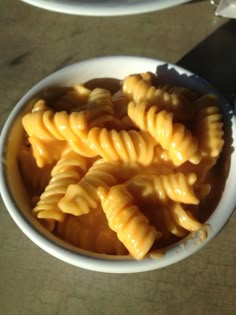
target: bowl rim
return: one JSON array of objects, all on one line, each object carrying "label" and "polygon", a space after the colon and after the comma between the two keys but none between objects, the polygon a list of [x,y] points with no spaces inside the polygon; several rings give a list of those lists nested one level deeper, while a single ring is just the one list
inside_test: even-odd
[{"label": "bowl rim", "polygon": [[[224,204],[221,199],[212,215],[208,219],[205,226],[208,228],[208,236],[204,241],[199,242],[199,233],[190,233],[191,236],[183,239],[169,247],[162,259],[148,257],[142,260],[138,261],[128,257],[124,259],[116,256],[109,256],[91,253],[81,250],[74,250],[73,246],[65,248],[61,242],[57,242],[46,233],[42,234],[25,216],[18,208],[9,189],[4,164],[4,151],[8,136],[15,119],[30,99],[42,90],[42,88],[48,86],[48,82],[62,78],[73,70],[77,69],[77,71],[83,67],[108,64],[135,63],[145,62],[154,66],[166,64],[166,62],[156,59],[134,56],[110,56],[108,57],[100,57],[84,60],[65,67],[47,76],[29,89],[27,93],[19,100],[5,122],[0,135],[0,154],[1,158],[0,169],[0,191],[5,207],[16,224],[23,232],[26,236],[42,249],[53,256],[63,261],[75,266],[90,270],[109,273],[133,273],[153,270],[165,267],[187,258],[198,251],[203,247],[221,231],[230,218],[234,211],[236,206],[236,195],[229,189],[224,191]],[[231,118],[233,139],[233,147],[236,148],[236,121],[234,113]],[[168,63],[168,65],[181,73],[188,75],[196,75],[191,72],[174,64]],[[229,182],[233,181],[233,172],[229,171],[228,177],[225,184],[225,188],[229,186]],[[236,168],[236,154],[234,149],[231,158]],[[197,76],[197,79],[201,80],[205,85],[207,81]],[[223,98],[225,105],[230,104]],[[224,212],[220,210],[224,205]]]},{"label": "bowl rim", "polygon": [[55,12],[74,15],[89,16],[122,16],[145,13],[152,12],[169,8],[175,6],[183,4],[191,0],[149,0],[145,1],[135,0],[127,2],[127,0],[120,0],[119,3],[114,0],[104,1],[106,0],[95,1],[89,2],[84,0],[74,1],[68,0],[70,1],[56,0],[58,1],[38,0],[20,0],[33,6]]}]

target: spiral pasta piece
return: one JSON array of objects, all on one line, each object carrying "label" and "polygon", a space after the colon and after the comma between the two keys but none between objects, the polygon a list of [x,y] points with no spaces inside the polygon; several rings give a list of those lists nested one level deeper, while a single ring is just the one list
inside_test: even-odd
[{"label": "spiral pasta piece", "polygon": [[129,102],[129,98],[124,94],[122,90],[120,90],[118,91],[112,95],[112,100],[114,108],[115,117],[119,119],[120,119],[126,115],[127,113],[127,107]]},{"label": "spiral pasta piece", "polygon": [[66,111],[56,112],[56,113],[51,110],[44,111],[38,111],[31,113],[26,114],[23,118],[22,121],[23,126],[30,138],[36,139],[40,139],[44,143],[50,143],[56,140],[61,141],[66,140],[73,150],[79,154],[88,157],[93,157],[96,155],[89,147],[86,142],[86,135],[84,134],[84,130],[87,125],[87,117],[86,112],[73,112],[69,115]]},{"label": "spiral pasta piece", "polygon": [[[158,84],[158,88],[171,94],[179,95],[181,97],[185,98],[191,102],[191,101],[195,101],[198,97],[198,93],[193,90],[182,86],[178,86],[170,84]],[[193,109],[194,111],[194,108]]]},{"label": "spiral pasta piece", "polygon": [[28,140],[31,145],[32,150],[36,163],[39,168],[41,168],[47,165],[54,163],[59,160],[63,151],[67,146],[67,145],[66,141],[60,141],[54,140],[46,142],[43,141],[36,137],[29,137]]},{"label": "spiral pasta piece", "polygon": [[128,131],[123,130],[119,131],[119,132],[113,129],[108,131],[106,128],[98,128],[94,127],[89,131],[88,136],[88,141],[91,149],[102,157],[106,160],[118,161],[118,160],[130,162],[138,162],[144,165],[149,165],[153,159],[154,151],[154,142],[148,134],[141,131],[130,130]]},{"label": "spiral pasta piece", "polygon": [[148,91],[150,95],[152,93],[157,89],[153,86],[151,86],[151,83],[143,79],[142,75],[138,74],[135,75],[130,75],[123,80],[122,89],[124,94],[128,96],[130,100],[131,99],[138,103],[138,102],[142,101],[147,100]]},{"label": "spiral pasta piece", "polygon": [[[68,123],[71,116],[77,122],[76,127],[78,134],[80,130],[84,130],[87,126],[87,117],[86,112],[73,112],[70,116],[66,111],[56,112],[56,113],[52,110],[37,110],[27,114],[23,117],[22,122],[24,128],[28,135],[31,136],[36,137],[44,141],[49,141],[57,139],[58,140],[65,140],[65,137],[63,131]],[[62,123],[62,125],[59,124]]]},{"label": "spiral pasta piece", "polygon": [[69,185],[77,182],[85,172],[87,169],[87,160],[83,157],[70,150],[66,150],[59,161],[57,163],[52,170],[51,174],[51,178],[43,193],[42,193],[38,202],[32,211],[32,213],[40,219],[49,219],[62,222],[65,218],[65,214],[58,208],[58,202],[64,195],[68,186]]},{"label": "spiral pasta piece", "polygon": [[[141,75],[130,75],[124,79],[123,84],[123,90],[124,94],[128,96],[132,100],[136,103],[139,103],[145,101],[152,105],[157,106],[158,111],[163,110],[163,109],[175,113],[177,119],[186,119],[192,116],[192,110],[190,105],[190,101],[185,97],[183,97],[183,93],[177,92],[176,94],[176,90],[168,90],[164,88],[159,87],[157,88],[147,81],[143,79]],[[180,114],[180,116],[177,115]]]},{"label": "spiral pasta piece", "polygon": [[140,129],[144,131],[148,131],[162,147],[163,149],[167,150],[170,157],[173,163],[177,166],[182,164],[187,161],[197,164],[200,162],[201,156],[198,150],[198,142],[197,138],[193,137],[190,131],[182,124],[173,122],[173,113],[167,112],[165,109],[159,112],[157,106],[151,106],[149,109],[149,105],[145,102],[137,104],[130,102],[128,106],[128,115],[132,120]]},{"label": "spiral pasta piece", "polygon": [[193,190],[193,186],[197,179],[196,175],[193,173],[188,174],[178,173],[171,173],[173,174],[161,175],[143,174],[137,175],[133,177],[129,180],[125,184],[128,190],[134,195],[137,200],[144,198],[149,199],[154,199],[161,202],[166,204],[170,200],[177,202],[188,204],[199,204],[199,200],[195,195]]},{"label": "spiral pasta piece", "polygon": [[183,209],[183,207],[178,203],[174,203],[174,204],[170,206],[169,210],[171,215],[173,219],[178,225],[191,232],[199,230],[202,226],[202,224],[195,219],[191,214],[191,213]]},{"label": "spiral pasta piece", "polygon": [[169,233],[176,236],[177,237],[184,237],[187,233],[186,229],[185,229],[178,224],[173,218],[169,210],[169,207],[167,207],[160,209],[159,207],[157,211],[161,211],[161,214],[163,218],[163,224],[164,226],[162,228],[166,229]]},{"label": "spiral pasta piece", "polygon": [[100,126],[106,122],[114,119],[114,106],[112,101],[112,97],[109,91],[108,90],[99,88],[95,88],[90,94],[88,98],[88,102],[84,108],[87,110],[89,115],[88,120],[88,124],[89,128],[90,128],[94,126]]},{"label": "spiral pasta piece", "polygon": [[135,204],[134,199],[130,193],[126,189],[124,185],[116,185],[109,190],[105,188],[100,188],[98,192],[101,199],[103,210],[107,218],[109,226],[114,232],[116,232],[119,239],[125,246],[133,257],[139,260],[143,258],[148,252],[151,248],[155,240],[161,237],[161,233],[157,231],[154,227],[149,225],[148,219],[146,218]]},{"label": "spiral pasta piece", "polygon": [[109,254],[115,254],[122,255],[127,254],[127,251],[122,243],[118,239],[116,233],[111,230],[108,225],[107,220],[103,211],[99,207],[94,211],[89,213],[78,217],[68,214],[63,222],[58,223],[56,232],[59,237],[73,245],[80,247],[82,249],[98,253]]},{"label": "spiral pasta piece", "polygon": [[31,112],[42,111],[44,111],[48,109],[48,108],[46,104],[45,100],[41,99],[37,100],[34,104],[32,109]]},{"label": "spiral pasta piece", "polygon": [[89,213],[90,209],[94,209],[97,207],[100,200],[97,194],[98,187],[109,187],[117,184],[117,178],[113,175],[114,169],[114,164],[107,162],[101,162],[99,161],[94,163],[82,179],[77,183],[73,185],[70,185],[66,191],[65,196],[61,199],[59,203],[59,207],[63,212],[72,214],[78,216],[84,214]]},{"label": "spiral pasta piece", "polygon": [[217,104],[216,97],[213,95],[206,95],[198,101],[198,105],[200,108],[197,115],[197,132],[199,139],[199,147],[201,151],[203,156],[209,156],[213,158],[217,158],[222,150],[224,143],[223,134],[224,136],[222,116],[220,112],[219,106]]},{"label": "spiral pasta piece", "polygon": [[88,98],[88,102],[84,108],[85,109],[78,112],[73,112],[69,115],[66,111],[56,112],[49,110],[38,110],[27,114],[22,118],[22,123],[27,133],[31,137],[38,138],[42,141],[48,142],[56,139],[60,141],[66,140],[77,153],[87,157],[92,157],[96,155],[88,146],[86,142],[87,133],[86,129],[104,122],[111,120],[113,117],[113,106],[110,93],[106,90],[100,89],[95,89],[90,94]]}]

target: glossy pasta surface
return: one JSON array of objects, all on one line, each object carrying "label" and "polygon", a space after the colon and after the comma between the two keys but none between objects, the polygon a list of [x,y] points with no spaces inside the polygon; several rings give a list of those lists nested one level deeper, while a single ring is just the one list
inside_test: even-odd
[{"label": "glossy pasta surface", "polygon": [[[138,260],[146,258],[153,250],[165,248],[188,235],[202,228],[207,213],[214,210],[214,201],[219,194],[219,187],[215,184],[225,140],[223,118],[216,95],[207,94],[203,95],[184,86],[175,86],[162,81],[154,74],[148,73],[132,74],[117,82],[116,88],[109,89],[109,82],[96,86],[96,80],[92,83],[81,82],[65,91],[52,101],[48,99],[39,99],[35,101],[30,112],[23,116],[22,123],[25,133],[25,140],[19,154],[19,166],[32,206],[32,213],[46,229],[72,245],[88,251],[110,255],[129,255]],[[35,176],[31,176],[29,169],[33,171]]]}]

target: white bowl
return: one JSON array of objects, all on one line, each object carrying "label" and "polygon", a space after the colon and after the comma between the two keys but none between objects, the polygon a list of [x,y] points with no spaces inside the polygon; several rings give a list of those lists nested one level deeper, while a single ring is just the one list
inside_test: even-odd
[{"label": "white bowl", "polygon": [[84,0],[21,0],[34,6],[44,9],[57,12],[76,15],[95,16],[119,16],[135,14],[145,13],[159,10],[182,4],[191,0],[128,0],[130,1],[124,0],[88,0],[90,1]]},{"label": "white bowl", "polygon": [[30,214],[26,193],[23,187],[17,164],[17,155],[23,132],[21,125],[21,117],[27,110],[27,105],[31,99],[49,88],[55,87],[70,86],[80,82],[85,82],[94,78],[111,77],[121,79],[130,74],[149,71],[154,72],[158,69],[158,73],[173,83],[177,81],[202,92],[211,91],[216,92],[209,83],[188,71],[176,66],[158,60],[136,57],[116,56],[114,57],[105,57],[92,59],[68,66],[48,76],[33,87],[16,105],[10,114],[1,132],[0,145],[1,162],[0,167],[0,185],[2,198],[9,213],[18,226],[31,240],[48,253],[70,264],[90,270],[114,273],[132,273],[158,269],[177,262],[193,254],[204,246],[219,233],[231,216],[236,206],[236,195],[234,190],[236,169],[236,122],[231,107],[224,98],[219,95],[221,109],[224,115],[225,129],[227,140],[224,151],[226,164],[227,177],[221,198],[214,211],[205,223],[207,227],[207,237],[202,240],[202,231],[192,233],[186,238],[168,248],[162,257],[150,257],[137,261],[129,257],[121,257],[96,254],[78,249],[60,240],[55,236],[45,230]]}]

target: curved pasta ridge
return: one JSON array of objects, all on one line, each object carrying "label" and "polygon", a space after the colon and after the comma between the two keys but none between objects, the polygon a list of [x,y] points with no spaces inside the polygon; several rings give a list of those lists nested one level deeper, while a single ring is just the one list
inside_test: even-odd
[{"label": "curved pasta ridge", "polygon": [[202,227],[202,223],[201,223],[193,217],[189,211],[184,209],[179,203],[173,203],[169,208],[170,214],[175,223],[186,230],[189,231],[193,232],[198,230]]},{"label": "curved pasta ridge", "polygon": [[99,208],[92,212],[82,217],[78,217],[71,215],[67,215],[64,222],[61,225],[59,222],[57,229],[57,234],[66,241],[85,250],[92,251],[99,253],[108,254],[127,254],[127,251],[123,245],[118,239],[116,233],[109,228],[104,212]]},{"label": "curved pasta ridge", "polygon": [[79,154],[87,157],[91,157],[95,156],[94,152],[90,149],[86,142],[86,132],[83,132],[87,125],[87,113],[83,111],[81,112],[73,112],[69,115],[66,111],[56,112],[49,110],[43,111],[38,111],[31,113],[26,114],[23,118],[22,123],[28,135],[33,138],[38,139],[42,142],[46,143],[55,140],[61,141],[66,140],[73,150]]},{"label": "curved pasta ridge", "polygon": [[154,196],[159,202],[166,203],[170,200],[177,202],[188,204],[199,204],[199,200],[196,196],[193,189],[193,184],[197,181],[197,177],[195,173],[183,174],[185,173],[170,173],[172,174],[162,175],[140,174],[133,177],[126,182],[126,187],[134,196],[138,198],[142,197],[145,193]]},{"label": "curved pasta ridge", "polygon": [[61,158],[54,167],[51,172],[51,178],[43,193],[42,193],[38,202],[34,208],[32,212],[40,219],[51,219],[62,222],[64,219],[65,215],[58,207],[58,203],[59,201],[65,193],[68,185],[75,183],[80,179],[87,169],[87,162],[85,158],[79,155],[72,151],[65,151]]},{"label": "curved pasta ridge", "polygon": [[47,142],[41,141],[39,138],[30,136],[28,140],[31,145],[32,150],[37,166],[40,168],[44,167],[45,165],[49,165],[59,160],[63,151],[67,146],[67,145],[66,141],[59,141],[55,140]]},{"label": "curved pasta ridge", "polygon": [[93,164],[83,178],[77,183],[69,186],[64,197],[60,201],[58,205],[63,212],[72,214],[78,216],[84,214],[89,213],[90,209],[94,209],[98,206],[99,200],[97,193],[98,187],[109,187],[117,184],[116,176],[113,175],[114,169],[114,164],[107,162],[102,162],[98,161]]},{"label": "curved pasta ridge", "polygon": [[114,119],[114,107],[111,94],[108,90],[99,88],[95,88],[90,94],[88,98],[88,101],[85,107],[85,110],[88,110],[90,116],[89,117],[89,127],[91,127]]},{"label": "curved pasta ridge", "polygon": [[[190,101],[186,98],[184,93],[186,93],[184,89],[168,89],[164,86],[157,87],[157,88],[150,83],[144,80],[141,75],[130,75],[124,79],[123,84],[123,90],[124,94],[128,95],[130,99],[134,101],[135,103],[139,103],[145,101],[149,103],[158,107],[158,111],[163,109],[177,113],[181,111],[185,108],[184,112],[188,111],[189,107],[189,103]],[[185,115],[182,113],[180,117]],[[187,116],[189,116],[189,112]]]},{"label": "curved pasta ridge", "polygon": [[198,141],[184,125],[180,123],[173,123],[173,113],[169,112],[165,110],[159,111],[157,106],[153,106],[149,107],[148,103],[144,102],[137,104],[131,101],[128,106],[128,115],[132,120],[140,129],[144,131],[148,131],[162,147],[163,149],[168,150],[169,155],[173,163],[177,166],[182,164],[187,161],[197,164],[200,162],[201,156],[198,150]]},{"label": "curved pasta ridge", "polygon": [[141,259],[145,256],[152,246],[155,240],[161,236],[161,235],[154,227],[149,225],[148,219],[146,218],[135,204],[132,196],[127,190],[124,185],[120,184],[112,187],[109,191],[103,188],[99,188],[99,195],[101,199],[103,210],[107,218],[110,228],[117,233],[118,238],[125,246],[133,257],[137,259]]},{"label": "curved pasta ridge", "polygon": [[222,115],[219,108],[216,104],[216,98],[212,95],[213,96],[209,96],[205,97],[207,101],[206,105],[201,107],[198,113],[197,122],[197,126],[199,141],[199,147],[201,151],[203,156],[209,156],[215,158],[217,158],[222,150],[224,143],[223,135],[224,135]]},{"label": "curved pasta ridge", "polygon": [[125,131],[127,130],[116,131],[115,129],[109,130],[105,128],[100,128],[94,127],[89,131],[88,136],[88,141],[91,149],[102,157],[106,160],[118,161],[119,160],[127,162],[138,162],[145,165],[149,165],[153,159],[154,153],[154,143],[151,137],[147,133],[140,131],[133,130]]}]

